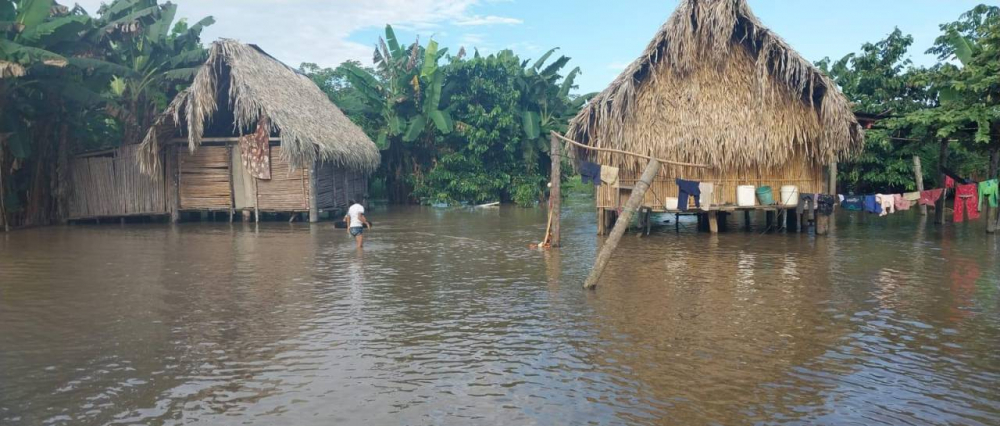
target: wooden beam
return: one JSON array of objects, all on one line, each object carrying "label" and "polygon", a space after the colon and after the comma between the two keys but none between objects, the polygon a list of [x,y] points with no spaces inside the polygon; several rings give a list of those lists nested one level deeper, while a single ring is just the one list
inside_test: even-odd
[{"label": "wooden beam", "polygon": [[712,234],[716,234],[719,232],[718,215],[718,211],[711,211],[707,213],[708,218],[709,232]]},{"label": "wooden beam", "polygon": [[642,201],[653,180],[660,171],[661,165],[658,160],[652,158],[647,165],[639,180],[636,184],[627,202],[610,235],[603,245],[592,269],[584,285],[585,290],[595,288],[609,261],[631,221]]},{"label": "wooden beam", "polygon": [[[239,142],[240,137],[235,136],[231,137],[208,137],[202,138],[202,142]],[[173,138],[168,141],[169,143],[178,144],[188,144],[189,140],[186,138]],[[269,142],[279,142],[282,140],[277,137],[268,138]]]},{"label": "wooden beam", "polygon": [[[918,155],[914,155],[913,158],[916,189],[919,193],[924,191],[924,184],[923,180],[921,159]],[[927,206],[920,204],[919,206],[920,216],[927,216]]]},{"label": "wooden beam", "polygon": [[550,243],[551,247],[559,247],[561,243],[561,171],[562,154],[560,150],[560,143],[556,133],[552,132],[550,138],[550,143],[551,169],[550,180],[551,186],[550,190],[549,205],[551,220],[551,229],[552,237]]}]

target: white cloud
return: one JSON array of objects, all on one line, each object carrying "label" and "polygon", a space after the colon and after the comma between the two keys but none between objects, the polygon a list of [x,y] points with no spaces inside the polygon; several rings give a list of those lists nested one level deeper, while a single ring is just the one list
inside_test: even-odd
[{"label": "white cloud", "polygon": [[[186,17],[191,22],[212,14],[217,23],[205,30],[202,39],[207,42],[223,37],[237,39],[244,42],[257,44],[274,56],[291,66],[297,66],[302,62],[314,62],[324,66],[334,66],[348,59],[370,62],[375,39],[368,44],[351,41],[349,37],[358,31],[382,27],[389,22],[398,28],[419,32],[438,30],[447,25],[469,26],[521,24],[519,19],[489,15],[483,16],[474,14],[473,9],[482,3],[495,0],[202,0],[172,0],[178,4],[178,17]],[[88,11],[95,13],[102,0],[75,0]]]},{"label": "white cloud", "polygon": [[504,17],[490,15],[488,16],[476,16],[468,17],[463,20],[456,21],[454,25],[463,26],[471,26],[494,25],[516,25],[524,22],[520,19]]}]

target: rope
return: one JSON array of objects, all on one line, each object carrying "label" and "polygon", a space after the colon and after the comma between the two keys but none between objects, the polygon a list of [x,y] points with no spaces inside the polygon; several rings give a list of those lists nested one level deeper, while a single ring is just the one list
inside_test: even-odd
[{"label": "rope", "polygon": [[608,148],[601,148],[589,146],[569,139],[555,132],[551,132],[552,135],[568,143],[584,149],[605,152],[615,153],[637,157],[649,160],[655,159],[661,163],[680,166],[710,169],[714,168],[713,166],[701,164],[680,162],[667,160],[630,152],[626,151]]}]

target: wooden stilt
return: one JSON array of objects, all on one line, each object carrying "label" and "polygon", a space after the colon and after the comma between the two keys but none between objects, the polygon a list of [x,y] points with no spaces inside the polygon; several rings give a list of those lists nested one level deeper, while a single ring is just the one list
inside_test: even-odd
[{"label": "wooden stilt", "polygon": [[718,217],[718,211],[711,211],[707,213],[707,217],[709,229],[710,234],[716,234],[719,232]]},{"label": "wooden stilt", "polygon": [[245,223],[250,221],[251,219],[251,212],[248,210],[242,210],[242,222],[244,222]]},{"label": "wooden stilt", "polygon": [[621,240],[629,223],[643,199],[653,180],[659,172],[661,165],[658,160],[652,158],[647,165],[641,177],[635,186],[624,208],[621,216],[615,225],[610,235],[603,245],[592,270],[583,287],[589,290],[595,288],[611,257]]},{"label": "wooden stilt", "polygon": [[603,208],[597,208],[597,234],[602,236],[604,235],[606,223],[605,224],[606,216],[606,210]]},{"label": "wooden stilt", "polygon": [[310,191],[309,198],[309,223],[316,223],[319,221],[318,192],[318,178],[317,174],[318,162],[314,162],[309,172],[309,187]]},{"label": "wooden stilt", "polygon": [[[916,189],[919,193],[920,192],[924,191],[924,184],[923,180],[921,158],[915,154],[913,158]],[[923,216],[927,215],[927,205],[920,205],[919,207],[920,215]]]},{"label": "wooden stilt", "polygon": [[171,196],[170,221],[175,224],[180,221],[180,202],[179,189],[180,171],[178,154],[176,150],[176,146],[170,146],[166,149],[167,155],[167,161],[168,167],[166,167],[167,177],[169,184],[168,192]]},{"label": "wooden stilt", "polygon": [[675,232],[678,233],[679,233],[679,214],[675,213]]},{"label": "wooden stilt", "polygon": [[743,212],[744,229],[748,232],[751,228],[751,213],[748,209]]},{"label": "wooden stilt", "polygon": [[786,230],[789,232],[799,232],[799,216],[796,211],[790,209],[786,211]]},{"label": "wooden stilt", "polygon": [[767,231],[771,231],[774,226],[776,212],[772,210],[767,210],[765,213],[765,218]]},{"label": "wooden stilt", "polygon": [[551,185],[550,192],[550,208],[552,219],[552,232],[551,247],[559,247],[561,243],[561,222],[561,163],[562,159],[561,150],[561,143],[555,132],[552,132],[550,136],[550,146],[551,166],[550,181]]}]

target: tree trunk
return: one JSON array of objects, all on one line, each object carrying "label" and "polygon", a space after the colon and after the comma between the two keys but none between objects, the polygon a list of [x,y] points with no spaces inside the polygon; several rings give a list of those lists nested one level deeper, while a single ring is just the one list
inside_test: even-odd
[{"label": "tree trunk", "polygon": [[69,181],[71,178],[69,155],[69,125],[65,122],[60,125],[58,138],[59,142],[57,150],[57,161],[53,179],[53,191],[55,198],[56,205],[55,212],[55,219],[60,223],[66,223],[69,216],[68,206],[69,198],[72,194],[69,194]]},{"label": "tree trunk", "polygon": [[[1000,163],[1000,152],[998,152],[998,148],[995,144],[990,150],[990,160],[989,173],[987,177],[989,179],[996,178],[998,169],[998,163]],[[997,220],[994,219],[994,212],[989,203],[982,200],[979,202],[985,205],[985,216],[987,220],[987,225],[986,232],[992,234],[996,232],[997,226]]]}]

